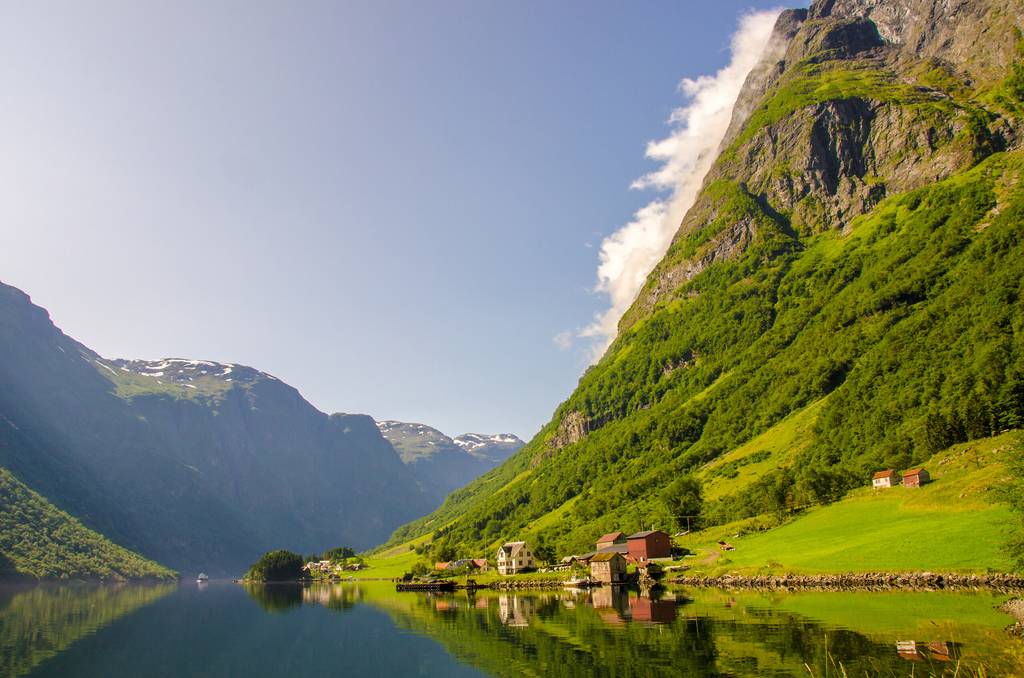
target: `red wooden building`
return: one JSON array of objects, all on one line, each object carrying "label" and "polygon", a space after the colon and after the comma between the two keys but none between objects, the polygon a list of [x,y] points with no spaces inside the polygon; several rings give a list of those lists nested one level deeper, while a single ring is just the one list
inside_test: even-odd
[{"label": "red wooden building", "polygon": [[628,552],[628,559],[635,563],[641,564],[651,559],[658,558],[666,558],[671,556],[671,545],[669,535],[661,530],[652,530],[633,534],[627,538]]},{"label": "red wooden building", "polygon": [[925,469],[921,468],[922,469],[912,469],[907,471],[903,474],[902,481],[904,487],[919,487],[931,481],[929,474]]}]

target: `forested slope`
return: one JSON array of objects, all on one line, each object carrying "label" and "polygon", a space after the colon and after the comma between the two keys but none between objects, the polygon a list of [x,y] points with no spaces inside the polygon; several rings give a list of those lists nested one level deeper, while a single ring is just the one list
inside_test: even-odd
[{"label": "forested slope", "polygon": [[701,194],[681,225],[673,244],[620,324],[618,338],[533,441],[504,465],[453,496],[436,512],[395,532],[392,545],[425,534],[473,553],[501,539],[526,536],[571,551],[584,548],[601,532],[675,523],[661,496],[674,479],[692,473],[704,481],[706,525],[833,500],[868,481],[874,468],[907,468],[955,442],[989,435],[1024,424],[1024,150],[1024,45],[1020,33],[1024,2],[979,0],[951,5],[930,0],[828,0],[780,16],[772,46],[743,88],[732,127]]}]

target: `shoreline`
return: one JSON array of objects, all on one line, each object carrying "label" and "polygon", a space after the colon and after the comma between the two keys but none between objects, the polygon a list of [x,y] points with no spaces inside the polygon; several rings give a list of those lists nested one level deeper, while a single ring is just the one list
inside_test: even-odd
[{"label": "shoreline", "polygon": [[943,574],[930,572],[902,573],[871,572],[815,575],[748,575],[684,576],[664,580],[665,584],[706,588],[798,589],[839,590],[951,590],[990,589],[1010,592],[1024,590],[1024,576],[1011,574],[999,574],[973,575],[950,573]]}]

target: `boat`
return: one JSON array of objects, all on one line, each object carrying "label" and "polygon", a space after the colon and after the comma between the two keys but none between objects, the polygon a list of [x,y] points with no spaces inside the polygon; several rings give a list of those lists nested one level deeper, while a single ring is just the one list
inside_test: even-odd
[{"label": "boat", "polygon": [[580,588],[578,589],[595,587],[600,585],[600,583],[588,577],[584,578],[577,578],[575,577],[563,582],[563,586],[566,588]]},{"label": "boat", "polygon": [[204,573],[200,573],[196,579],[197,583],[207,583],[209,579],[208,575]]}]

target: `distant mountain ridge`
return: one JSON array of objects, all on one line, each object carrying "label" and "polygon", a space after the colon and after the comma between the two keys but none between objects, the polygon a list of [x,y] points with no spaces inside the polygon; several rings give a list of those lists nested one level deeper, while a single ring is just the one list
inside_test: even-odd
[{"label": "distant mountain ridge", "polygon": [[521,448],[525,443],[512,433],[490,434],[467,433],[452,438],[427,425],[389,420],[377,421],[378,427],[382,434],[393,446],[416,477],[421,487],[438,504],[450,493],[485,473],[501,463]]},{"label": "distant mountain ridge", "polygon": [[369,416],[320,413],[294,389],[271,375],[242,365],[176,358],[154,361],[107,359],[63,334],[26,294],[0,282],[0,465],[49,501],[118,544],[183,572],[198,569],[225,574],[238,573],[266,549],[282,547],[307,552],[343,544],[362,549],[383,540],[394,527],[429,510],[436,502],[423,490]]}]

